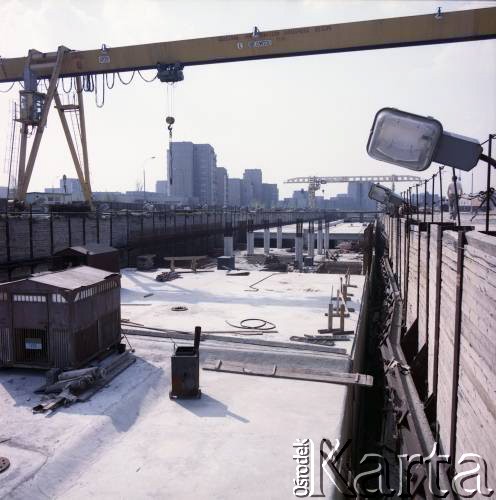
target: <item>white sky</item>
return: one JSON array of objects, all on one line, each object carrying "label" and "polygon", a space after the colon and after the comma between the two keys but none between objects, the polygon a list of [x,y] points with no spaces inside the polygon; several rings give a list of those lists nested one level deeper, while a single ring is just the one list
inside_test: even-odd
[{"label": "white sky", "polygon": [[[490,132],[496,133],[496,40],[487,41],[211,65],[185,68],[185,81],[176,84],[174,103],[174,139],[213,144],[220,166],[226,166],[231,177],[240,177],[244,168],[262,168],[265,182],[279,182],[280,196],[286,196],[301,186],[281,184],[286,178],[305,175],[337,175],[406,174],[412,172],[373,160],[366,155],[365,146],[375,112],[382,107],[390,106],[438,118],[446,130],[484,140]],[[231,1],[85,0],[2,0],[0,4],[0,56],[5,57],[25,56],[30,48],[51,52],[62,44],[72,49],[96,49],[104,42],[108,47],[246,32],[251,32],[253,25],[265,30],[436,12],[439,5],[444,11],[493,6],[496,2],[470,1],[254,1]],[[118,82],[107,94],[104,109],[96,108],[93,94],[85,94],[90,163],[93,189],[110,191],[134,189],[146,158],[155,155],[158,160],[146,162],[148,189],[165,176],[165,152],[168,140],[165,119],[167,112],[166,83],[145,83],[136,76],[132,85],[125,87]],[[76,177],[56,112],[52,109],[29,190],[56,185],[62,174]],[[9,125],[9,102],[18,98],[18,86],[9,93],[0,95],[0,156],[6,151]],[[475,189],[483,189],[486,168],[480,164],[475,171]],[[0,185],[7,185],[7,174],[0,162]],[[465,191],[470,189],[469,174],[462,175]],[[326,196],[346,186],[326,187]]]}]

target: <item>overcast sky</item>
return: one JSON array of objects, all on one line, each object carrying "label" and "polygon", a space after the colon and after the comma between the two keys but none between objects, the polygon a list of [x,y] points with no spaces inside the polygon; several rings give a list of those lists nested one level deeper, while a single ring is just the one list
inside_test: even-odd
[{"label": "overcast sky", "polygon": [[[487,41],[199,66],[185,68],[185,81],[176,84],[174,94],[174,139],[212,144],[217,153],[218,165],[226,167],[231,177],[240,177],[244,168],[262,168],[265,182],[279,182],[281,195],[287,196],[298,186],[281,184],[286,178],[305,175],[337,175],[404,174],[412,172],[372,160],[366,155],[365,146],[375,111],[387,105],[440,119],[446,130],[485,140],[490,132],[496,133],[496,40]],[[0,5],[0,57],[23,57],[31,47],[48,53],[62,44],[72,49],[95,49],[105,43],[108,47],[247,32],[255,26],[265,30],[428,13],[435,13],[439,4],[445,11],[494,6],[496,2],[466,1],[437,2],[425,1],[230,1],[84,0],[1,0]],[[126,88],[118,82],[107,94],[104,108],[97,109],[93,94],[85,93],[89,153],[93,190],[134,190],[146,157],[157,156],[156,160],[145,162],[148,188],[165,176],[165,153],[168,139],[165,121],[168,111],[166,85],[159,82],[146,83],[137,78]],[[55,185],[64,172],[68,177],[76,177],[57,114],[52,109],[29,190],[36,190]],[[9,126],[9,102],[18,99],[17,85],[10,93],[0,95],[0,155],[6,151]],[[476,168],[475,189],[482,189],[485,172],[483,165]],[[0,164],[0,185],[7,185],[6,168]],[[470,190],[470,175],[463,175],[465,191]],[[345,187],[326,188],[326,196]]]}]

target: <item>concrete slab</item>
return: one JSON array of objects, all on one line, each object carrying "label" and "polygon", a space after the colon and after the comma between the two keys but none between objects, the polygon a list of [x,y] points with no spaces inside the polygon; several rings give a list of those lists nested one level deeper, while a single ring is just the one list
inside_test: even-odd
[{"label": "concrete slab", "polygon": [[[12,460],[11,470],[0,480],[0,497],[13,499],[44,498],[85,499],[89,498],[264,499],[291,498],[295,468],[292,443],[298,438],[312,438],[317,445],[322,438],[335,439],[340,437],[346,416],[345,404],[348,387],[320,383],[265,378],[201,371],[200,380],[203,396],[199,401],[169,401],[171,341],[132,337],[138,361],[89,401],[61,410],[49,417],[32,414],[30,408],[33,403],[32,389],[39,383],[39,375],[33,372],[24,375],[23,385],[11,393],[9,379],[20,378],[22,371],[0,370],[0,408],[2,416],[2,439],[9,438],[14,445],[4,445],[0,451]],[[331,496],[331,482],[325,480],[326,493]],[[228,358],[229,348],[220,354]],[[218,347],[211,354],[219,357]],[[324,356],[318,362],[326,364]]]}]

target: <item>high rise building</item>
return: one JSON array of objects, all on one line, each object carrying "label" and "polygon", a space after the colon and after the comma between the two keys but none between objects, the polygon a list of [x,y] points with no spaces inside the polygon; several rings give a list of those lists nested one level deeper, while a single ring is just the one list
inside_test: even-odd
[{"label": "high rise building", "polygon": [[173,179],[169,187],[169,194],[173,197],[179,199],[186,204],[194,203],[195,194],[194,185],[195,158],[194,151],[194,144],[191,142],[173,142],[170,149],[167,153],[167,167],[169,179]]},{"label": "high rise building", "polygon": [[257,205],[256,201],[254,197],[254,193],[253,184],[247,179],[243,178],[241,182],[241,206],[248,207],[253,207]]},{"label": "high rise building", "polygon": [[242,206],[242,180],[238,178],[228,178],[228,205],[232,207],[238,207]]},{"label": "high rise building", "polygon": [[[243,180],[251,185],[251,198],[250,203],[247,203],[247,205],[253,205],[262,204],[262,200],[263,196],[262,191],[262,173],[261,169],[245,169],[243,176]],[[248,186],[246,189],[249,194],[250,188]]]},{"label": "high rise building", "polygon": [[194,144],[194,194],[198,201],[202,205],[215,205],[215,184],[216,176],[215,172],[216,166],[216,156],[214,148],[209,144]]},{"label": "high rise building", "polygon": [[276,207],[279,197],[278,187],[277,184],[262,183],[262,202],[265,208],[271,208]]},{"label": "high rise building", "polygon": [[228,193],[228,177],[227,170],[222,167],[217,167],[215,171],[215,204],[221,207],[227,205],[228,201],[227,195]]}]

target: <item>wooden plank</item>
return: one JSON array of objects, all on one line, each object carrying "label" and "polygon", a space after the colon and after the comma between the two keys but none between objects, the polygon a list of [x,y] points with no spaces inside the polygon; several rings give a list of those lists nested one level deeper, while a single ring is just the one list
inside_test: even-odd
[{"label": "wooden plank", "polygon": [[356,373],[343,373],[324,370],[300,369],[280,367],[276,365],[270,365],[239,363],[228,361],[216,360],[214,361],[207,361],[201,366],[204,370],[246,375],[297,380],[345,385],[356,385],[364,387],[373,387],[373,376]]}]

